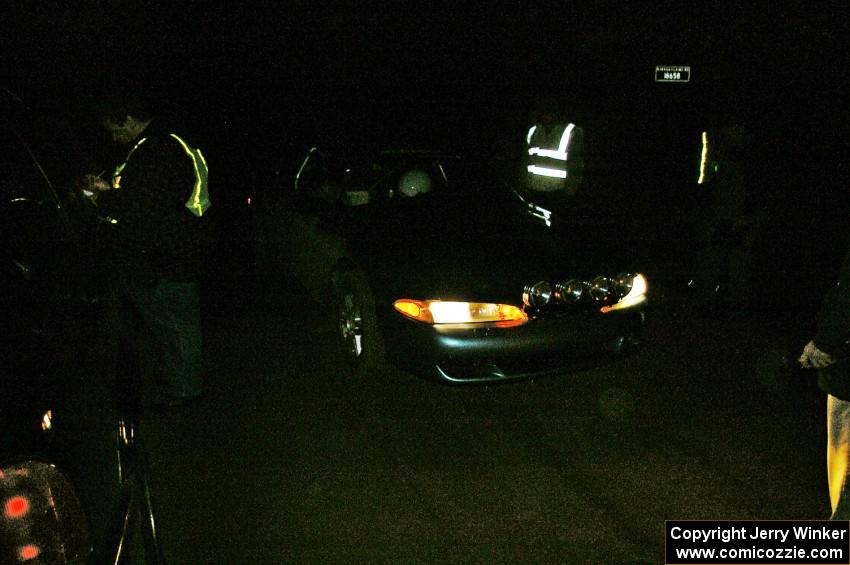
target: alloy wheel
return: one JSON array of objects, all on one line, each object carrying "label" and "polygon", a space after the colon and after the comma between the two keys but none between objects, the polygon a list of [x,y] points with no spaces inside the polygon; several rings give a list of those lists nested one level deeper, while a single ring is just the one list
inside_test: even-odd
[{"label": "alloy wheel", "polygon": [[363,352],[363,327],[361,311],[360,307],[352,293],[346,293],[342,298],[340,307],[339,320],[339,334],[346,353],[354,359],[359,359]]}]

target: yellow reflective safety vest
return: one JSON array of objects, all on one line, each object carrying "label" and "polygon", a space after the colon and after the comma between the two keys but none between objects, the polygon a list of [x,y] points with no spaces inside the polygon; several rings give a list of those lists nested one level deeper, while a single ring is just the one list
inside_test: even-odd
[{"label": "yellow reflective safety vest", "polygon": [[[171,132],[170,136],[181,146],[192,162],[195,175],[195,182],[188,199],[184,204],[186,208],[196,216],[200,217],[208,210],[211,205],[208,192],[208,169],[206,161],[200,149],[194,148],[190,146],[176,134]],[[112,183],[113,189],[119,189],[121,185],[121,174],[133,154],[148,138],[141,138],[134,146],[128,154],[124,162],[117,167],[113,175]]]}]

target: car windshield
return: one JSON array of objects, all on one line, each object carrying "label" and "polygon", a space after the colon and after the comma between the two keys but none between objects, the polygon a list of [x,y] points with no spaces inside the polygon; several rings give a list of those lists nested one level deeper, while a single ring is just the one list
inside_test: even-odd
[{"label": "car windshield", "polygon": [[367,204],[371,207],[415,207],[421,205],[452,205],[460,200],[467,201],[493,197],[493,193],[501,193],[508,199],[511,195],[510,185],[493,173],[482,163],[455,155],[419,152],[413,153],[388,153],[364,166],[359,167],[349,164],[335,167],[337,174],[330,173],[326,182],[342,187],[339,203],[345,207],[359,207]]}]

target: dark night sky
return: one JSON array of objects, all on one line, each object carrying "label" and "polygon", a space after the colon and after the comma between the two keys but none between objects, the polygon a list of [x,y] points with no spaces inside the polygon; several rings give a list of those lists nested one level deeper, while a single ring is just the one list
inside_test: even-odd
[{"label": "dark night sky", "polygon": [[367,3],[267,2],[218,3],[208,2],[157,3],[155,9],[128,2],[91,1],[83,3],[35,2],[4,17],[10,47],[4,50],[14,79],[47,85],[102,86],[123,73],[142,74],[165,88],[177,88],[187,98],[231,98],[236,107],[278,94],[285,100],[330,101],[351,97],[362,106],[387,98],[411,97],[422,103],[455,101],[461,107],[468,96],[477,102],[492,96],[525,92],[540,86],[541,74],[548,87],[562,86],[574,77],[588,78],[637,61],[647,64],[680,64],[707,65],[712,72],[733,72],[739,65],[769,77],[785,77],[793,67],[843,62],[837,52],[845,40],[847,10],[819,3],[814,11],[747,8],[731,9],[724,2],[685,8],[615,8],[613,2],[567,4],[556,10],[541,9],[536,3],[451,7],[454,3]]},{"label": "dark night sky", "polygon": [[462,145],[476,143],[484,136],[525,127],[528,109],[541,91],[604,108],[607,102],[651,92],[654,64],[685,64],[694,67],[688,96],[702,104],[746,104],[746,109],[842,129],[834,120],[843,115],[843,76],[846,72],[847,7],[840,3],[788,8],[730,7],[728,3],[638,3],[638,7],[622,7],[619,2],[563,3],[555,10],[538,3],[469,3],[459,10],[454,3],[225,2],[136,3],[92,0],[84,3],[30,2],[5,11],[2,80],[25,97],[71,109],[84,109],[104,89],[130,80],[152,89],[209,131],[224,131],[260,148],[343,129],[355,129],[380,135],[437,138]]}]

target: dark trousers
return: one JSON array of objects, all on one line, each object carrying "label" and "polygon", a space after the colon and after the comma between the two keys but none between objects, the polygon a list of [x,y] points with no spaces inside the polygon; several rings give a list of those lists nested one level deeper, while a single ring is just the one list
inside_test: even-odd
[{"label": "dark trousers", "polygon": [[179,398],[190,398],[203,392],[202,369],[202,338],[198,282],[159,281],[151,286],[136,285],[126,281],[119,284],[125,329],[133,335],[132,339],[136,344],[135,349],[141,352],[139,361],[143,370],[152,373],[162,395]]}]

